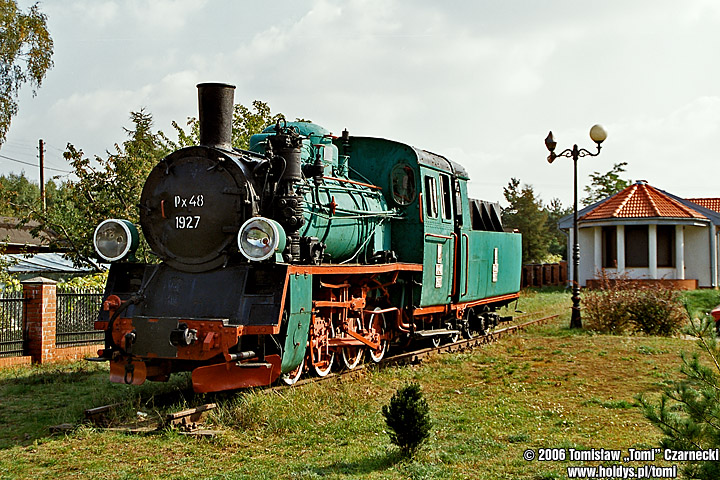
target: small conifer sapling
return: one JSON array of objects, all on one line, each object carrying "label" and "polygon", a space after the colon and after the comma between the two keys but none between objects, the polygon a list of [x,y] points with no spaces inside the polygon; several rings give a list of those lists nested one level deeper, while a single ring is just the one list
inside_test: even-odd
[{"label": "small conifer sapling", "polygon": [[413,456],[423,442],[429,437],[432,424],[430,417],[428,404],[421,391],[419,383],[411,383],[400,389],[391,397],[390,404],[382,407],[382,412],[389,430],[388,434],[392,443],[398,446],[404,456],[409,457]]}]

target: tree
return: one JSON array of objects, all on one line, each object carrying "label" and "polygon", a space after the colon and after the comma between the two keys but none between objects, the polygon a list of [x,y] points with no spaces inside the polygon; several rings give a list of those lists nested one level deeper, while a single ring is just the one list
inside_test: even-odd
[{"label": "tree", "polygon": [[[698,339],[698,345],[705,358],[701,359],[697,352],[689,358],[683,353],[681,371],[685,378],[674,381],[663,392],[658,405],[653,404],[641,395],[637,398],[647,418],[664,433],[660,445],[663,449],[694,451],[720,448],[720,351],[714,331],[716,327],[712,318],[707,316],[702,321],[694,320],[690,322],[689,332]],[[683,464],[683,472],[687,478],[710,480],[720,479],[720,461],[690,461]]]},{"label": "tree", "polygon": [[[89,264],[97,267],[92,240],[93,231],[101,221],[110,218],[128,219],[134,223],[139,223],[139,213],[137,206],[145,179],[153,167],[168,153],[162,133],[152,131],[153,122],[151,114],[143,110],[131,113],[132,129],[125,130],[129,138],[121,145],[115,144],[115,153],[108,153],[106,158],[96,157],[92,161],[70,143],[63,157],[71,163],[76,180],[68,180],[60,189],[50,208],[45,212],[38,208],[33,209],[28,218],[37,220],[41,225],[34,230],[49,229],[57,234],[57,242],[70,250],[69,255],[78,264]],[[148,246],[142,235],[137,254],[138,259],[145,261],[150,259]]]},{"label": "tree", "polygon": [[567,260],[567,236],[558,229],[558,223],[561,218],[573,212],[570,207],[565,208],[559,199],[555,198],[544,208],[548,215],[546,223],[550,237],[548,248],[548,254],[554,257],[559,257],[564,260]]},{"label": "tree", "polygon": [[596,171],[590,175],[591,181],[591,185],[585,186],[584,191],[589,195],[582,199],[581,203],[585,206],[595,203],[620,191],[629,186],[633,182],[629,179],[625,180],[620,178],[620,174],[624,172],[628,162],[621,162],[614,165],[611,170],[603,175]]},{"label": "tree", "polygon": [[4,142],[12,119],[18,111],[17,101],[18,93],[22,85],[28,82],[33,86],[33,94],[37,93],[35,89],[40,87],[47,71],[52,67],[53,41],[47,29],[46,15],[40,12],[37,4],[33,5],[26,14],[20,11],[15,0],[0,0],[0,70],[0,146]]},{"label": "tree", "polygon": [[522,258],[524,263],[533,263],[542,262],[548,254],[548,249],[552,235],[548,227],[548,212],[544,209],[541,201],[536,197],[532,186],[528,185],[520,186],[520,180],[513,178],[503,190],[505,198],[510,205],[503,210],[502,218],[504,226],[517,229],[522,233]]},{"label": "tree", "polygon": [[[0,215],[22,218],[28,215],[35,209],[40,208],[41,202],[39,185],[34,181],[27,178],[23,170],[20,174],[12,173],[5,175],[0,175]],[[45,184],[45,191],[46,203],[49,209],[63,194],[64,182],[58,185],[54,179],[48,179]]]},{"label": "tree", "polygon": [[23,171],[19,174],[12,173],[0,176],[0,214],[8,216],[20,217],[29,212],[33,205],[39,204],[40,196],[40,190],[38,185],[28,179]]},{"label": "tree", "polygon": [[382,412],[389,430],[388,434],[392,443],[398,446],[404,456],[411,457],[430,435],[432,424],[429,413],[429,406],[422,394],[419,383],[411,383],[400,389],[391,397],[390,404],[382,406]]}]

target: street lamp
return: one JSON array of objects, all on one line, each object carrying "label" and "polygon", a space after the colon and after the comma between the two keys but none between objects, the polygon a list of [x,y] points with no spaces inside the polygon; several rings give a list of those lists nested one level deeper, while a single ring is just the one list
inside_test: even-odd
[{"label": "street lamp", "polygon": [[578,195],[577,162],[579,157],[599,155],[601,148],[601,143],[607,138],[607,134],[603,127],[599,125],[594,125],[590,131],[590,137],[596,144],[597,148],[597,152],[593,153],[585,149],[579,149],[576,143],[572,149],[565,149],[559,154],[554,153],[557,144],[551,131],[545,140],[545,144],[550,153],[547,159],[550,164],[558,157],[567,157],[573,159],[574,188],[573,229],[573,237],[574,241],[572,257],[573,265],[573,288],[571,317],[570,328],[582,328],[580,309],[579,263],[580,257],[579,249],[578,226]]}]

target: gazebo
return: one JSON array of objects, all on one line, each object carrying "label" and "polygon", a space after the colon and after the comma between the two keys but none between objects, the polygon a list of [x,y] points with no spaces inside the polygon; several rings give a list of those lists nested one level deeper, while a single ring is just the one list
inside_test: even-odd
[{"label": "gazebo", "polygon": [[[718,226],[720,222],[720,198],[692,199],[683,199],[650,185],[645,181],[639,181],[621,191],[579,211],[578,218],[580,254],[579,286],[592,286],[603,271],[610,277],[629,278],[644,281],[660,281],[672,283],[679,288],[693,289],[698,287],[715,288],[718,284]],[[572,214],[560,219],[559,228],[568,232],[568,259],[571,255],[570,247],[574,242],[572,235]],[[572,271],[567,279],[572,282]]]}]

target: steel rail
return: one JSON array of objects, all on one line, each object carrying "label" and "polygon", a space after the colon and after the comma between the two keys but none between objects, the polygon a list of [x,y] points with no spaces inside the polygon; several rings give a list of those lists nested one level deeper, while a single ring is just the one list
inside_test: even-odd
[{"label": "steel rail", "polygon": [[276,392],[291,388],[299,387],[311,383],[317,383],[358,373],[373,367],[382,368],[396,364],[417,363],[432,354],[439,353],[452,353],[469,350],[494,342],[505,336],[511,335],[532,325],[538,325],[558,317],[561,314],[553,314],[537,319],[528,321],[521,324],[505,327],[483,335],[436,347],[430,347],[408,352],[404,352],[384,359],[378,363],[365,362],[353,369],[330,373],[324,377],[308,377],[298,380],[294,385],[278,385],[266,387],[260,391]]}]

